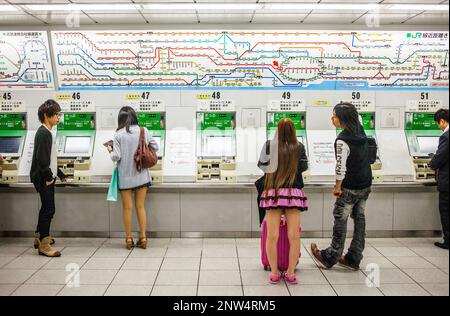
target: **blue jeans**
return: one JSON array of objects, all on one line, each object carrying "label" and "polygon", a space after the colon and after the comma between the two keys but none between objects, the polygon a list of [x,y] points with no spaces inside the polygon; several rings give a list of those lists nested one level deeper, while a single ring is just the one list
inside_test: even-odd
[{"label": "blue jeans", "polygon": [[366,226],[365,211],[366,203],[371,192],[371,187],[361,190],[355,190],[343,189],[343,194],[336,200],[334,211],[334,217],[333,238],[331,246],[321,252],[322,257],[328,262],[330,266],[334,266],[342,256],[344,251],[345,243],[347,232],[347,227],[348,217],[351,216],[354,221],[354,236],[346,257],[348,261],[356,265],[359,265],[363,258],[363,252],[365,248]]}]

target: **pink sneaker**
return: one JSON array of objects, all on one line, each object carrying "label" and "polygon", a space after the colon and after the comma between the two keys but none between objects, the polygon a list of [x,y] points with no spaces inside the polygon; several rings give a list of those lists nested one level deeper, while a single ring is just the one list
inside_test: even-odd
[{"label": "pink sneaker", "polygon": [[289,275],[286,273],[284,277],[287,283],[288,283],[292,285],[294,285],[298,284],[298,282],[297,278],[295,274]]},{"label": "pink sneaker", "polygon": [[274,285],[279,283],[280,282],[282,278],[282,275],[283,274],[279,273],[276,275],[275,275],[271,273],[270,276],[270,281],[269,279],[270,284],[274,284]]}]

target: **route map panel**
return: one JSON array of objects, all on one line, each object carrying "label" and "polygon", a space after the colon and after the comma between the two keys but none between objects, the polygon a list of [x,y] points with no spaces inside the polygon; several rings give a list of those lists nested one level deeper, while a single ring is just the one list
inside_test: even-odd
[{"label": "route map panel", "polygon": [[54,85],[51,58],[48,40],[46,31],[0,31],[0,89],[14,90],[33,89],[54,89]]},{"label": "route map panel", "polygon": [[448,32],[397,32],[277,31],[235,31],[231,32],[195,31],[54,31],[52,37],[56,68],[60,89],[141,88],[206,89],[211,88],[260,89],[330,89],[449,89],[448,61],[449,45]]}]

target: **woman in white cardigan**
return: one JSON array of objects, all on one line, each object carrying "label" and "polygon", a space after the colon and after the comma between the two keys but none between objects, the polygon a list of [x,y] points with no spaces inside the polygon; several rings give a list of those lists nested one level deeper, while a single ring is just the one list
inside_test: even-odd
[{"label": "woman in white cardigan", "polygon": [[[134,155],[138,148],[140,139],[140,130],[136,113],[131,107],[125,107],[120,110],[118,118],[118,128],[114,136],[113,147],[108,147],[108,151],[110,152],[112,161],[117,162],[119,181],[119,192],[120,190],[123,206],[123,212],[124,224],[126,235],[126,245],[128,249],[132,249],[134,245],[132,234],[132,221],[133,191],[135,194],[135,204],[140,231],[139,239],[136,246],[141,248],[146,249],[147,245],[146,231],[147,225],[147,221],[145,207],[145,201],[147,190],[151,185],[151,179],[147,168],[138,172],[134,159]],[[156,151],[159,150],[158,145],[154,139],[150,137],[148,130],[144,128],[146,143]]]}]

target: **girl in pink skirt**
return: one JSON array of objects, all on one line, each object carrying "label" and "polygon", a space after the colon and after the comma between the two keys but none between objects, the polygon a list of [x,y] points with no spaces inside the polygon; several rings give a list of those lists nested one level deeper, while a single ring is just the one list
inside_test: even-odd
[{"label": "girl in pink skirt", "polygon": [[[308,169],[308,162],[304,145],[298,141],[294,124],[290,119],[282,119],[278,125],[277,133],[274,139],[266,143],[262,151],[258,166],[265,172],[264,189],[260,197],[260,208],[266,209],[266,218],[268,227],[267,248],[267,253],[271,269],[270,283],[277,284],[284,277],[289,284],[297,284],[295,271],[300,253],[300,213],[308,210],[307,198],[303,190],[304,186],[302,173]],[[283,212],[287,220],[290,247],[289,260],[289,268],[283,276],[279,270],[277,263],[278,262],[277,247],[280,223]]]}]

